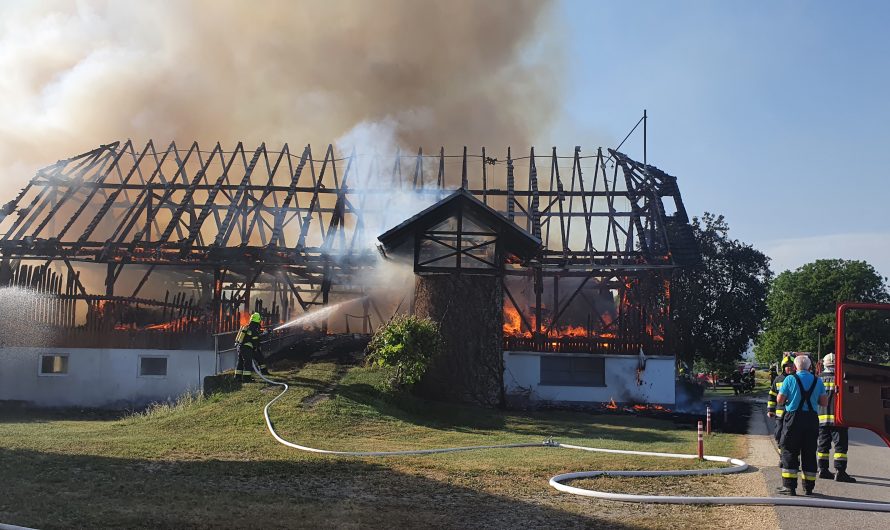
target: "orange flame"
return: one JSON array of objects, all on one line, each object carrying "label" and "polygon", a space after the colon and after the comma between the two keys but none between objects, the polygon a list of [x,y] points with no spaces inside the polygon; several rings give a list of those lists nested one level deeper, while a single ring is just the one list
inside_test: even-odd
[{"label": "orange flame", "polygon": [[613,322],[614,320],[611,314],[609,313],[604,313],[599,317],[601,318],[604,325],[606,327],[610,326]]},{"label": "orange flame", "polygon": [[655,341],[659,342],[663,342],[664,340],[663,334],[661,329],[657,329],[650,323],[646,325],[646,333]]},{"label": "orange flame", "polygon": [[586,337],[588,333],[585,327],[579,326],[574,326],[568,325],[564,327],[559,327],[558,329],[554,330],[556,335],[560,337]]},{"label": "orange flame", "polygon": [[[523,332],[522,329],[522,319],[519,313],[515,308],[505,305],[504,308],[504,316],[503,333],[508,336],[513,336],[531,338],[532,334],[530,330]],[[531,321],[533,322],[534,318],[532,316]]]},{"label": "orange flame", "polygon": [[636,404],[629,406],[619,407],[612,397],[609,402],[603,404],[603,407],[608,410],[621,410],[625,412],[671,412],[671,410],[660,405],[652,404]]},{"label": "orange flame", "polygon": [[[548,337],[552,339],[570,337],[578,338],[590,336],[611,339],[616,337],[615,333],[592,330],[588,331],[586,327],[567,324],[548,331]],[[532,338],[533,335],[532,330],[523,330],[522,315],[513,307],[505,304],[503,313],[504,317],[503,331],[504,335],[517,337]],[[526,321],[531,327],[535,326],[535,315],[526,315]],[[612,320],[611,317],[606,313],[602,319],[609,324]]]},{"label": "orange flame", "polygon": [[165,323],[156,324],[147,326],[143,329],[148,330],[172,330],[186,327],[191,322],[198,322],[198,317],[191,316],[193,317],[184,316]]}]

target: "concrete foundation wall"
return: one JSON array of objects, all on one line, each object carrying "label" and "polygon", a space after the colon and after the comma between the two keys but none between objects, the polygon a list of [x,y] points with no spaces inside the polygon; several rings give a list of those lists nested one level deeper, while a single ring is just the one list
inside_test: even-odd
[{"label": "concrete foundation wall", "polygon": [[[646,403],[670,405],[675,403],[675,359],[671,356],[647,357],[646,368],[641,375],[641,384],[637,385],[636,372],[638,364],[638,356],[545,353],[531,352],[508,352],[504,353],[505,367],[505,387],[508,395],[527,395],[532,402],[601,403],[614,399],[617,403]],[[598,387],[582,386],[549,386],[540,384],[540,361],[542,356],[598,357],[604,358],[605,386]]]},{"label": "concrete foundation wall", "polygon": [[[160,350],[10,347],[0,349],[0,400],[24,401],[37,406],[107,408],[116,409],[140,407],[153,402],[174,399],[185,392],[200,389],[204,376],[215,374],[216,363],[214,350]],[[40,375],[40,354],[68,354],[68,372],[64,375]],[[139,376],[140,356],[167,357],[167,374],[163,376]]]}]

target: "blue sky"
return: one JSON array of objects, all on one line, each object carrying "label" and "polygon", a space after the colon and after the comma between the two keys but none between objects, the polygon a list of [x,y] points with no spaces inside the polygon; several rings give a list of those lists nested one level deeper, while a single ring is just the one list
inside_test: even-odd
[{"label": "blue sky", "polygon": [[[709,211],[727,216],[732,235],[768,253],[777,272],[820,258],[864,259],[890,277],[890,189],[885,152],[890,139],[889,2],[559,0],[537,28],[527,27],[539,9],[507,0],[472,3],[455,0],[431,0],[445,21],[423,18],[431,8],[405,0],[410,9],[383,11],[372,1],[307,2],[298,10],[281,9],[282,3],[217,2],[210,18],[200,2],[57,2],[0,2],[0,182],[0,202],[6,202],[40,166],[117,138],[201,140],[331,141],[363,122],[395,117],[418,144],[447,145],[457,133],[465,144],[497,146],[530,103],[554,121],[530,139],[538,149],[615,146],[647,108],[649,115],[649,162],[678,177],[690,215]],[[422,76],[439,62],[459,75]],[[642,159],[639,133],[622,150]],[[529,68],[516,68],[513,43],[529,43],[519,57]],[[227,112],[233,101],[250,101],[236,112]],[[237,41],[219,28],[237,27]],[[551,114],[549,95],[561,103]],[[241,75],[242,62],[257,75]],[[450,39],[450,30],[460,31],[461,40]],[[552,67],[540,68],[541,57]]]},{"label": "blue sky", "polygon": [[[732,235],[772,255],[776,272],[824,257],[868,260],[884,275],[890,275],[890,183],[887,150],[890,140],[890,39],[886,30],[890,17],[889,2],[663,2],[592,2],[564,0],[554,14],[570,54],[566,62],[566,95],[561,115],[552,131],[553,144],[616,144],[647,108],[649,113],[648,156],[651,163],[678,177],[688,211],[693,215],[708,211],[726,215]],[[641,136],[635,136],[623,150],[642,158]]]}]

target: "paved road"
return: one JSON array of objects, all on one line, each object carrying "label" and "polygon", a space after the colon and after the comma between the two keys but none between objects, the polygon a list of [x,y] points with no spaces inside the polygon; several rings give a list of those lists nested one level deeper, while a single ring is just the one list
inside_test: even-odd
[{"label": "paved road", "polygon": [[[859,480],[855,485],[825,480],[817,480],[815,492],[820,495],[840,500],[860,500],[890,502],[890,450],[881,439],[869,431],[861,429],[850,429],[849,464],[848,472]],[[890,513],[833,510],[817,508],[776,507],[780,528],[784,530],[794,530],[801,529],[810,530],[826,528],[837,529],[848,528],[869,529],[890,529]],[[777,454],[775,467],[761,467],[772,493],[781,483]],[[763,417],[763,421],[773,422]]]}]

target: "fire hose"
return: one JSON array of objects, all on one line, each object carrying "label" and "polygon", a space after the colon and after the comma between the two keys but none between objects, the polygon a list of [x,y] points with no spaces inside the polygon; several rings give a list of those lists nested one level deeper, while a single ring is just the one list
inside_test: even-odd
[{"label": "fire hose", "polygon": [[[732,497],[644,495],[613,493],[571,486],[567,482],[604,476],[613,477],[662,477],[697,476],[739,473],[747,470],[749,466],[744,460],[729,457],[705,455],[703,460],[728,464],[729,467],[686,470],[632,471],[610,471],[602,470],[575,472],[556,475],[549,480],[550,486],[562,492],[608,500],[627,502],[665,504],[758,505],[793,506],[886,512],[890,512],[890,503],[839,500],[808,497]],[[287,441],[276,432],[269,414],[270,407],[290,389],[287,383],[272,380],[263,375],[254,361],[255,372],[267,383],[283,387],[282,391],[265,405],[263,412],[267,428],[274,439],[285,446],[304,451],[338,456],[361,457],[376,457],[422,455],[448,453],[477,450],[543,447],[571,449],[591,452],[682,459],[698,459],[698,455],[597,448],[561,443],[551,439],[535,443],[521,443],[394,451],[341,451],[313,448]]]}]

